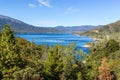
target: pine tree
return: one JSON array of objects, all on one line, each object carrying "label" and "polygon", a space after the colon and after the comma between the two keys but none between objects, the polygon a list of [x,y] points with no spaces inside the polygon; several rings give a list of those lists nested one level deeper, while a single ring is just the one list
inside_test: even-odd
[{"label": "pine tree", "polygon": [[45,67],[44,72],[46,76],[45,76],[47,80],[57,80],[61,79],[59,78],[60,76],[59,75],[61,74],[62,70],[62,66],[63,66],[62,62],[62,58],[61,60],[62,56],[61,58],[62,52],[61,53],[62,49],[60,45],[57,45],[52,48],[53,47],[51,47],[48,53],[47,59],[46,59],[45,63]]},{"label": "pine tree", "polygon": [[76,64],[77,60],[75,58],[76,51],[76,47],[74,43],[73,43],[69,45],[65,47],[64,47],[62,59],[63,61],[62,60],[63,65],[63,69],[62,67],[63,71],[61,75],[61,80],[75,80],[77,78],[76,74],[77,70],[75,69],[78,69],[78,65]]},{"label": "pine tree", "polygon": [[8,78],[12,77],[12,74],[16,71],[20,69],[21,64],[21,60],[20,56],[19,51],[18,49],[15,40],[16,42],[13,31],[12,32],[9,25],[5,25],[1,35],[0,48],[0,68],[2,71],[3,77],[7,77]]}]

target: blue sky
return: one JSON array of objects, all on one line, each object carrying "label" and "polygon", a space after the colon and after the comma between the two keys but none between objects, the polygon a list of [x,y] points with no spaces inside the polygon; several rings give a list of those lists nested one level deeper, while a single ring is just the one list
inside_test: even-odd
[{"label": "blue sky", "polygon": [[117,21],[118,20],[120,20],[120,0],[0,0],[0,15],[4,15],[9,16],[16,19],[20,20],[24,22],[32,25],[45,27],[62,26],[72,26],[89,25],[102,25]]}]

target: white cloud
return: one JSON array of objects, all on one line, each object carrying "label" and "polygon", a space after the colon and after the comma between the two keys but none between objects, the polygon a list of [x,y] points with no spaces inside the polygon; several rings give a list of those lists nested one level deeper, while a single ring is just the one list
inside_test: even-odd
[{"label": "white cloud", "polygon": [[30,3],[27,5],[32,8],[38,7],[34,4]]},{"label": "white cloud", "polygon": [[65,10],[65,14],[71,14],[78,13],[80,10],[76,8],[72,7],[68,7],[66,11]]},{"label": "white cloud", "polygon": [[52,7],[52,5],[46,0],[37,0],[40,4],[41,5],[48,7]]}]

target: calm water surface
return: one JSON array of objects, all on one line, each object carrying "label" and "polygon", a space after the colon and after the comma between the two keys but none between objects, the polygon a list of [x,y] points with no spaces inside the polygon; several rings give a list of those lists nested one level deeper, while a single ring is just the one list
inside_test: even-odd
[{"label": "calm water surface", "polygon": [[85,45],[89,42],[92,42],[93,41],[92,38],[84,36],[80,36],[73,34],[14,34],[18,37],[21,37],[29,41],[34,41],[36,45],[37,44],[40,45],[41,44],[48,45],[52,46],[56,44],[67,45],[73,42],[77,43],[76,44],[77,49],[80,49],[88,53],[89,51],[89,49],[85,48],[84,45]]}]

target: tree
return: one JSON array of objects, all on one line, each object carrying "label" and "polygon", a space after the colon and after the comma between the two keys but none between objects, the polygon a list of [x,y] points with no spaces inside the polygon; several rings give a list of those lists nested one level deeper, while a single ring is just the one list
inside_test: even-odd
[{"label": "tree", "polygon": [[12,78],[13,76],[12,75],[15,71],[19,70],[22,65],[21,62],[22,64],[21,60],[18,48],[16,44],[16,42],[13,31],[12,32],[9,25],[5,25],[1,35],[0,48],[0,68],[2,72],[3,76],[4,77],[8,78]]},{"label": "tree", "polygon": [[119,42],[118,42],[113,39],[112,39],[108,41],[105,48],[106,48],[108,53],[113,52],[114,52],[120,49]]},{"label": "tree", "polygon": [[80,67],[81,68],[77,62],[76,56],[74,56],[80,54],[80,52],[76,50],[76,45],[77,44],[73,43],[69,45],[64,47],[62,59],[63,61],[62,60],[63,65],[63,69],[62,67],[63,71],[61,75],[61,80],[73,80],[77,79],[77,75],[76,74],[80,71]]},{"label": "tree", "polygon": [[58,45],[57,45],[53,47],[52,47],[49,49],[47,58],[45,62],[44,70],[45,76],[46,74],[45,78],[48,80],[60,80],[60,76],[59,75],[61,74],[62,70],[62,65],[63,67],[62,60],[62,51],[61,53],[62,49],[62,46]]},{"label": "tree", "polygon": [[98,70],[99,70],[99,74],[98,79],[101,80],[115,80],[115,78],[113,77],[116,77],[112,74],[111,73],[110,69],[107,65],[107,59],[108,58],[104,57],[101,62],[101,65]]}]

